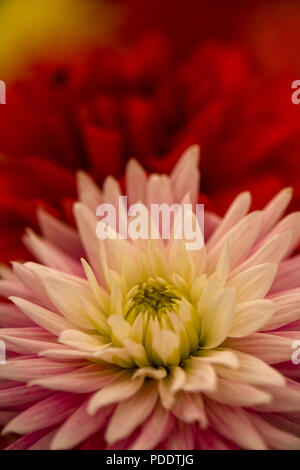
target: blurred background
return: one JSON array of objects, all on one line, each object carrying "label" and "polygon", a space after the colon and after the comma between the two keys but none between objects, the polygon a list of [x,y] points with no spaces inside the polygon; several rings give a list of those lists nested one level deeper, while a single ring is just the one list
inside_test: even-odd
[{"label": "blurred background", "polygon": [[300,137],[300,107],[291,103],[291,83],[300,77],[300,2],[295,0],[226,1],[206,0],[43,0],[0,0],[0,79],[7,83],[7,104],[0,107],[0,260],[6,262],[13,258],[24,259],[29,256],[19,240],[27,225],[37,228],[37,209],[41,208],[73,224],[72,205],[75,196],[75,171],[81,167],[89,172],[100,185],[107,174],[113,174],[123,184],[122,177],[126,161],[134,156],[150,171],[169,172],[183,150],[190,144],[197,143],[201,146],[201,201],[219,214],[223,214],[233,197],[242,190],[249,189],[253,194],[253,208],[260,208],[284,186],[293,186],[295,191],[294,208],[300,208],[299,163]]}]

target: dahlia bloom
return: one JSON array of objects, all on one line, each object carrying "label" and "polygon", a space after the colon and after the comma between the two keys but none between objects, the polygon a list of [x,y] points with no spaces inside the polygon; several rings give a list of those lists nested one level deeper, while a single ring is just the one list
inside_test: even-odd
[{"label": "dahlia bloom", "polygon": [[[184,239],[179,241],[173,234],[169,240],[120,238],[100,240],[96,234],[96,208],[101,202],[116,205],[121,192],[118,181],[108,176],[101,191],[86,173],[78,174],[79,201],[74,206],[77,231],[43,211],[39,212],[42,236],[27,231],[24,242],[40,262],[13,263],[13,271],[4,270],[0,288],[2,294],[10,297],[14,305],[2,305],[0,314],[1,330],[0,339],[6,342],[8,353],[7,363],[0,366],[0,415],[4,435],[11,435],[10,449],[258,449],[300,448],[300,410],[299,368],[291,362],[293,340],[299,339],[299,256],[291,256],[299,241],[300,212],[281,218],[291,198],[291,188],[284,189],[261,211],[248,212],[251,202],[250,193],[242,193],[235,199],[222,219],[210,212],[205,212],[205,243],[199,251],[187,251]],[[126,170],[126,189],[129,205],[140,201],[148,210],[152,203],[196,204],[199,183],[198,146],[193,146],[185,152],[169,176],[153,174],[148,177],[136,160],[129,161]],[[121,222],[127,213],[120,213]]]}]

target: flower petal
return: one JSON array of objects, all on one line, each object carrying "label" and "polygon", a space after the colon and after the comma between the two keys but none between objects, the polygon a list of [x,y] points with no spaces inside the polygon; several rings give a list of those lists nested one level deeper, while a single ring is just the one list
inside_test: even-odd
[{"label": "flower petal", "polygon": [[[156,403],[158,395],[156,383],[143,384],[143,387],[129,399],[121,402],[117,407],[113,414],[113,415],[106,430],[105,437],[108,443],[112,444],[117,441],[124,438],[145,421],[152,411]],[[129,415],[131,419],[127,419]]]}]

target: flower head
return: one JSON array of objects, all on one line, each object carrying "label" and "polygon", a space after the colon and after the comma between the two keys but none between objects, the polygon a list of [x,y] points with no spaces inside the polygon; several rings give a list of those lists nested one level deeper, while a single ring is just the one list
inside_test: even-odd
[{"label": "flower head", "polygon": [[[291,362],[292,342],[299,337],[299,277],[297,269],[299,258],[290,256],[299,243],[299,212],[280,219],[291,198],[291,189],[282,190],[263,210],[248,213],[251,201],[250,193],[242,193],[233,202],[223,219],[209,212],[205,212],[205,244],[199,250],[186,250],[186,240],[175,238],[176,215],[169,241],[158,236],[150,240],[130,237],[100,240],[96,234],[97,225],[96,208],[101,203],[112,203],[118,212],[119,227],[128,216],[116,205],[122,190],[117,181],[108,176],[101,191],[85,173],[78,175],[79,199],[74,208],[78,232],[43,212],[39,213],[42,237],[28,231],[24,241],[40,263],[15,264],[0,285],[1,294],[9,295],[15,306],[3,306],[0,319],[3,326],[0,337],[12,354],[0,370],[1,384],[0,397],[6,423],[3,432],[22,434],[9,448],[46,448],[57,449],[82,448],[155,449],[299,448],[300,389],[296,369]],[[199,180],[198,147],[194,145],[185,152],[169,176],[153,174],[148,177],[142,167],[132,159],[126,170],[126,191],[130,204],[141,202],[148,211],[152,203],[196,204]],[[194,224],[199,224],[196,214],[191,213]]]}]

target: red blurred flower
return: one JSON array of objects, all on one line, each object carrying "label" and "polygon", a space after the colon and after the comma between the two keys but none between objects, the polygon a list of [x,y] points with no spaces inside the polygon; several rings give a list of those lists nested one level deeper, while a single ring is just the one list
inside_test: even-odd
[{"label": "red blurred flower", "polygon": [[[84,167],[100,182],[108,173],[121,178],[125,163],[132,155],[139,160],[151,171],[169,171],[186,145],[199,142],[202,152],[202,171],[205,176],[202,188],[217,211],[222,212],[235,195],[243,189],[251,189],[254,193],[254,207],[262,206],[284,185],[296,185],[300,169],[298,154],[299,145],[300,109],[291,103],[290,77],[271,81],[263,78],[242,48],[238,46],[204,42],[193,50],[189,57],[178,59],[164,39],[151,36],[143,39],[131,49],[123,51],[104,48],[75,63],[43,66],[36,68],[28,79],[9,87],[6,106],[0,106],[0,151],[7,157],[0,164],[2,178],[0,215],[3,226],[2,247],[7,246],[7,237],[11,244],[2,260],[15,255],[14,240],[26,222],[31,224],[36,207],[40,202],[68,212],[68,200],[73,194],[73,179],[71,170]],[[13,217],[16,222],[7,229],[8,217]],[[300,191],[296,188],[296,204],[300,202]]]}]

